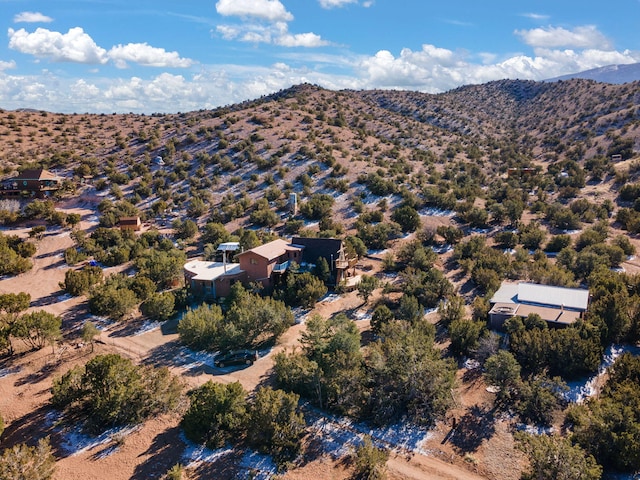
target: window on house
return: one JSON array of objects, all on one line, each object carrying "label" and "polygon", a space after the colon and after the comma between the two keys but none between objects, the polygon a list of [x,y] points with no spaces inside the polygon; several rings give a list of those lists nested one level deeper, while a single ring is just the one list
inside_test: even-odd
[{"label": "window on house", "polygon": [[257,259],[253,258],[250,259],[250,264],[255,265],[259,264],[258,263]]}]

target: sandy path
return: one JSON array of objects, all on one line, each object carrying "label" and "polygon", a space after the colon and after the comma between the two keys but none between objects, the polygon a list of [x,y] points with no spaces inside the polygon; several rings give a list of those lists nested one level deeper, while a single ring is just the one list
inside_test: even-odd
[{"label": "sandy path", "polygon": [[486,477],[482,477],[455,465],[447,463],[436,458],[419,455],[415,455],[408,459],[404,456],[392,455],[387,462],[390,480],[422,480],[426,479],[433,480],[486,480]]}]

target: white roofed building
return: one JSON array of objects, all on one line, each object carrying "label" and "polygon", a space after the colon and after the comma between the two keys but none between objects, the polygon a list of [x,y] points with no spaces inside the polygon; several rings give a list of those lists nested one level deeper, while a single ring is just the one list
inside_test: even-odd
[{"label": "white roofed building", "polygon": [[237,281],[243,282],[247,277],[246,272],[241,269],[239,263],[231,263],[227,261],[227,253],[239,250],[239,244],[234,242],[221,243],[217,250],[222,252],[223,256],[223,262],[210,261],[192,260],[186,263],[183,268],[185,279],[185,283],[193,295],[199,297],[206,299],[214,299],[227,296],[230,292],[231,286]]},{"label": "white roofed building", "polygon": [[501,328],[506,320],[514,316],[524,318],[533,313],[538,314],[549,326],[562,327],[569,325],[582,318],[588,307],[589,293],[588,289],[560,287],[523,282],[517,283],[503,282],[500,288],[493,296],[490,301],[491,307],[489,314],[491,328]]}]

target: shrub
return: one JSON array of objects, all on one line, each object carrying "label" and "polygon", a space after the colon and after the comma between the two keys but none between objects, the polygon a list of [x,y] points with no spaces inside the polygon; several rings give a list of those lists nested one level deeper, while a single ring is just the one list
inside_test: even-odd
[{"label": "shrub", "polygon": [[142,313],[149,318],[161,321],[164,321],[170,318],[175,312],[175,296],[170,292],[166,292],[162,293],[155,293],[141,304],[140,308]]},{"label": "shrub", "polygon": [[31,447],[23,443],[4,450],[0,456],[0,479],[5,480],[15,480],[19,479],[38,480],[47,480],[51,478],[55,470],[55,461],[49,441],[48,437],[39,440],[36,446]]},{"label": "shrub", "polygon": [[136,366],[131,361],[116,354],[96,356],[83,367],[75,367],[53,381],[51,402],[56,407],[74,415],[78,415],[86,421],[89,427],[98,431],[108,427],[140,422],[152,415],[164,412],[176,407],[180,398],[182,386],[178,378],[173,376],[166,367],[159,368]]}]

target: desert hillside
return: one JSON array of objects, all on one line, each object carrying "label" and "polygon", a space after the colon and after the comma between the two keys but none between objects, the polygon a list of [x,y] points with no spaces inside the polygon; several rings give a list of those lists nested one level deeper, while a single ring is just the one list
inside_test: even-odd
[{"label": "desert hillside", "polygon": [[[539,452],[561,452],[588,478],[640,469],[640,451],[633,433],[640,423],[637,411],[623,423],[624,398],[638,398],[636,355],[640,336],[640,264],[636,257],[640,227],[640,82],[616,85],[576,79],[549,83],[507,80],[465,87],[436,95],[407,91],[330,91],[307,83],[258,99],[213,110],[147,115],[106,115],[0,110],[1,251],[0,314],[0,453],[49,436],[54,479],[233,478],[366,478],[365,466],[390,479],[446,478],[512,480],[540,466]],[[183,265],[190,259],[215,260],[219,243],[237,242],[244,251],[291,236],[341,239],[354,259],[348,280],[339,283],[317,265],[291,271],[271,290],[252,285],[204,313],[184,285]],[[304,420],[295,440],[276,452],[259,450],[251,428],[237,426],[216,449],[207,432],[208,450],[194,443],[184,428],[195,394],[207,388],[237,388],[247,395],[241,406],[252,419],[262,387],[293,397]],[[121,425],[111,417],[97,427],[85,418],[92,405],[79,403],[89,379],[77,373],[101,360],[116,362],[136,378],[157,374],[153,388],[165,388],[145,416]],[[589,291],[589,311],[561,329],[534,315],[507,321],[500,337],[489,327],[489,301],[503,283],[524,282]],[[13,177],[43,168],[62,181],[45,199],[20,187],[8,195]],[[249,367],[219,367],[213,355],[231,345],[259,351]],[[245,320],[257,311],[291,321],[271,337]],[[215,324],[206,342],[177,325],[185,317],[197,327],[199,315]],[[121,218],[140,218],[140,232],[120,231]],[[596,430],[598,420],[611,432],[611,438]],[[628,449],[630,460],[620,459],[615,450]],[[357,450],[371,437],[372,451]],[[523,431],[554,434],[524,436]],[[49,331],[37,321],[51,321]]]}]

